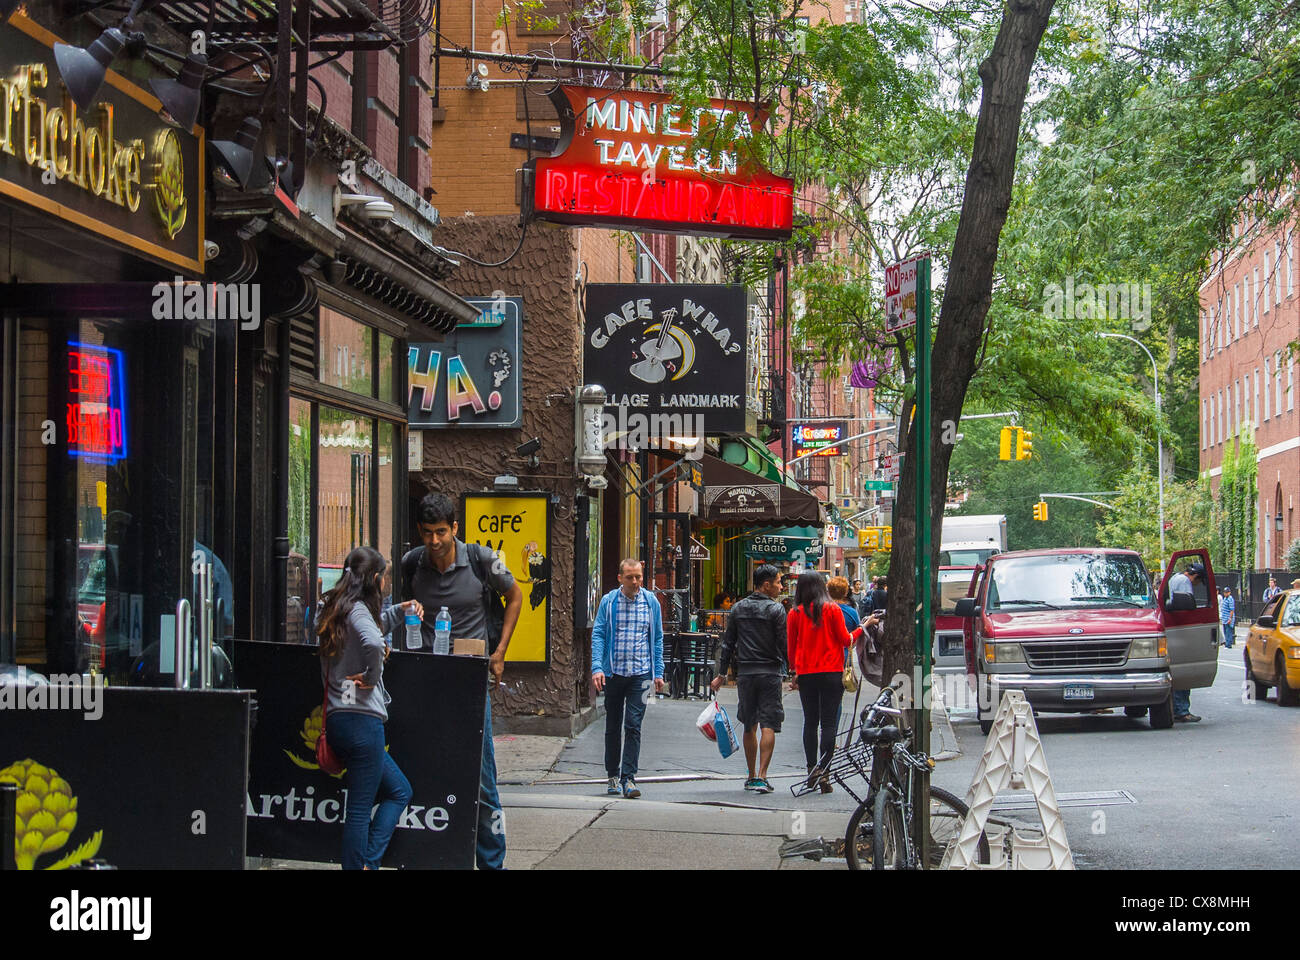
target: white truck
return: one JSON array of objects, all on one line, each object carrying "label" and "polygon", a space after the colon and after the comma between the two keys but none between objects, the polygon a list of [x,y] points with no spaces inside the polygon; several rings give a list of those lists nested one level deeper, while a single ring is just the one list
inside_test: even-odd
[{"label": "white truck", "polygon": [[967,515],[943,517],[940,535],[940,566],[974,566],[985,563],[990,556],[1007,551],[1007,528],[1005,515]]}]

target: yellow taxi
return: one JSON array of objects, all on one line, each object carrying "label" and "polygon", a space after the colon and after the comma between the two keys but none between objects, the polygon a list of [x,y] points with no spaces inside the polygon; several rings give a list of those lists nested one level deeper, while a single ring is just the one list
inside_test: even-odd
[{"label": "yellow taxi", "polygon": [[1250,630],[1244,655],[1247,680],[1253,683],[1255,699],[1263,701],[1269,687],[1278,687],[1278,705],[1289,706],[1300,704],[1300,590],[1293,589],[1284,591],[1267,604]]}]

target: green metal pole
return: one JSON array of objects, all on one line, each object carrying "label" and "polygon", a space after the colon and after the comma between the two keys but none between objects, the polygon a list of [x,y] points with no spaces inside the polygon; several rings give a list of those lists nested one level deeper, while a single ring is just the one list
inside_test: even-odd
[{"label": "green metal pole", "polygon": [[[931,640],[932,634],[931,585],[931,359],[930,336],[931,310],[931,262],[927,255],[917,263],[916,388],[917,458],[916,463],[916,586],[919,600],[915,628],[915,662],[920,671],[914,699],[916,733],[919,750],[928,756],[930,751],[930,715],[927,709],[931,674]],[[916,843],[922,867],[929,862],[929,777],[922,775],[915,807]]]}]

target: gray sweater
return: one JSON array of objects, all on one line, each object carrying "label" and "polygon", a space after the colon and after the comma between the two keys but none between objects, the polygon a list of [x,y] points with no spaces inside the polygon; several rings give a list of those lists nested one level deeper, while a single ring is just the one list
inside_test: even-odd
[{"label": "gray sweater", "polygon": [[[350,611],[345,642],[341,654],[332,659],[322,658],[322,683],[328,683],[328,712],[354,712],[373,715],[386,723],[387,717],[386,705],[390,700],[383,683],[384,656],[386,645],[383,634],[393,632],[404,621],[404,611],[396,605],[381,614],[381,624],[377,624],[365,604],[358,603]],[[372,689],[363,689],[345,679],[355,674],[364,674],[364,682],[371,685]]]}]

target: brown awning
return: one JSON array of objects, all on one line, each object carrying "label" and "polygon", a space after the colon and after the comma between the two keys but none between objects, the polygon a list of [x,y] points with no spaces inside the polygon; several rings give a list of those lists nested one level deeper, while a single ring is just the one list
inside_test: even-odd
[{"label": "brown awning", "polygon": [[709,455],[703,455],[703,485],[698,526],[742,526],[754,524],[819,525],[823,522],[820,501],[810,493],[765,478]]}]

